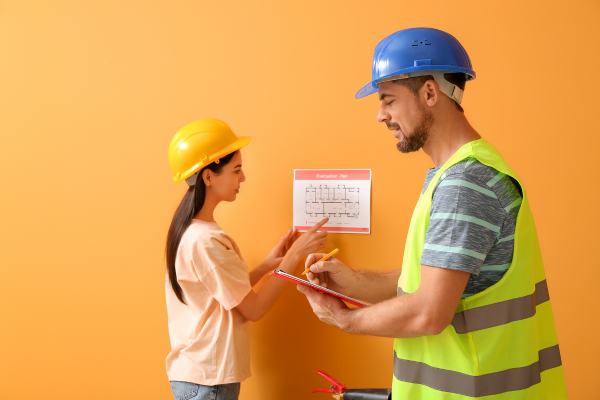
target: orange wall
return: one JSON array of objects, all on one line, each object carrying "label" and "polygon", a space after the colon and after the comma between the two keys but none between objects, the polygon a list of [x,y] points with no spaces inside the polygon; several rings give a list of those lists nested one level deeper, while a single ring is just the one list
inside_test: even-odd
[{"label": "orange wall", "polygon": [[[173,184],[167,161],[167,145],[178,128],[202,116],[224,119],[239,134],[254,137],[243,156],[247,179],[236,202],[220,207],[217,220],[238,241],[249,264],[256,265],[292,223],[292,169],[297,168],[373,168],[372,235],[332,234],[328,249],[342,248],[340,257],[352,266],[379,269],[398,268],[411,213],[431,161],[423,154],[398,154],[392,134],[375,121],[378,99],[353,100],[354,93],[369,80],[372,54],[376,43],[396,29],[428,25],[453,33],[468,50],[479,78],[468,84],[463,108],[476,129],[499,148],[527,187],[541,238],[570,398],[587,399],[600,397],[596,363],[600,355],[596,306],[600,301],[598,258],[598,123],[600,3],[593,1],[507,1],[500,3],[473,1],[314,1],[291,2],[262,0],[162,2],[152,1],[3,1],[0,5],[1,218],[0,399],[168,399],[170,394],[163,361],[169,349],[164,291],[163,243],[170,218],[186,187]],[[351,336],[318,322],[303,297],[291,285],[269,315],[252,327],[253,377],[243,384],[241,400],[326,399],[325,395],[309,395],[310,390],[328,385],[313,372],[321,368],[353,387],[390,385],[392,370],[392,339]]]}]

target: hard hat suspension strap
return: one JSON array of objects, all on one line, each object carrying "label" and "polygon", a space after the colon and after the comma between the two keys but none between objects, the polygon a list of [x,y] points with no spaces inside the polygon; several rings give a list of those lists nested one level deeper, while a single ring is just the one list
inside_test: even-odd
[{"label": "hard hat suspension strap", "polygon": [[452,73],[445,71],[418,71],[420,72],[407,73],[399,75],[388,77],[377,81],[377,85],[384,82],[410,78],[420,76],[424,76],[429,75],[433,76],[441,91],[445,94],[451,99],[461,105],[464,91],[444,78],[444,73]]},{"label": "hard hat suspension strap", "polygon": [[449,97],[460,105],[462,101],[464,91],[444,78],[444,71],[430,71],[429,74],[433,76],[441,91]]},{"label": "hard hat suspension strap", "polygon": [[190,187],[196,185],[197,180],[200,171],[198,171],[186,179],[186,182]]}]

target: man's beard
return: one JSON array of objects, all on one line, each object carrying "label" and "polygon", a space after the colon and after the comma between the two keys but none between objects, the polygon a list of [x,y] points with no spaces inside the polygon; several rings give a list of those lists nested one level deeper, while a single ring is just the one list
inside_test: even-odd
[{"label": "man's beard", "polygon": [[[421,105],[420,114],[420,122],[410,135],[406,135],[401,131],[402,138],[397,144],[397,149],[403,153],[408,153],[418,151],[423,147],[427,140],[434,122],[434,119],[432,113],[426,110]],[[388,128],[392,128],[401,129],[398,124],[392,123],[394,124],[388,124]]]}]

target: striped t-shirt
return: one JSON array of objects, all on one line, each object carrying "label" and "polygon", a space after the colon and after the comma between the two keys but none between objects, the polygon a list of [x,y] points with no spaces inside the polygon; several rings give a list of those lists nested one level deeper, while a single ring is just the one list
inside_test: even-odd
[{"label": "striped t-shirt", "polygon": [[[484,165],[471,157],[451,167],[444,173],[434,189],[428,230],[426,234],[424,250],[420,261],[421,265],[425,265],[464,271],[471,273],[470,278],[464,291],[463,298],[476,294],[486,289],[499,281],[511,264],[513,255],[515,226],[522,199],[519,185],[511,178],[493,168]],[[441,167],[428,169],[423,189],[423,194],[434,176]]]}]

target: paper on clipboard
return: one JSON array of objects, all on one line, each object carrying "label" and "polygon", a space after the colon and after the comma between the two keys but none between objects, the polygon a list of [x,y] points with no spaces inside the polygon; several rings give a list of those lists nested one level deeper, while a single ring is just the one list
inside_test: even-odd
[{"label": "paper on clipboard", "polygon": [[302,284],[310,287],[324,294],[331,295],[340,299],[348,303],[358,307],[368,307],[372,306],[372,304],[358,300],[352,298],[339,293],[321,286],[312,283],[306,280],[301,279],[292,275],[288,274],[281,270],[273,270],[269,275],[295,283]]}]

